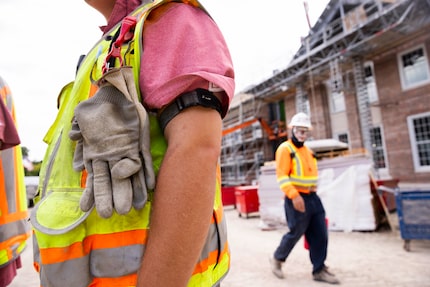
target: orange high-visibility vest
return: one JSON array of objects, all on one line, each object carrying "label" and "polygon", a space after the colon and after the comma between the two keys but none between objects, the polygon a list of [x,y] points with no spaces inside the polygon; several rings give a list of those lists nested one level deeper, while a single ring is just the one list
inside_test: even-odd
[{"label": "orange high-visibility vest", "polygon": [[[73,154],[76,142],[71,141],[68,136],[71,126],[74,109],[79,102],[85,100],[96,91],[90,80],[102,77],[102,67],[109,50],[110,41],[105,41],[110,37],[104,37],[87,55],[80,65],[75,81],[64,87],[60,94],[58,116],[45,137],[48,147],[41,169],[39,186],[40,198],[32,213],[31,220],[35,230],[36,243],[34,247],[36,268],[40,271],[41,287],[61,287],[65,286],[82,287],[96,287],[108,286],[127,287],[136,285],[137,274],[145,249],[150,223],[149,217],[152,207],[153,191],[149,192],[147,202],[142,210],[132,209],[126,216],[115,213],[108,219],[100,218],[95,210],[85,213],[80,210],[79,201],[83,188],[83,173],[72,170]],[[216,286],[228,272],[230,261],[225,219],[223,213],[221,197],[221,177],[218,173],[212,219],[208,218],[211,224],[207,239],[187,286]],[[157,173],[166,149],[166,143],[155,116],[150,115],[151,131],[151,153],[153,158],[154,170]],[[134,77],[138,78],[141,49],[141,40],[125,43],[121,50],[125,62],[133,65]],[[149,4],[140,7],[133,13],[139,20],[135,29],[135,39],[140,39],[144,21],[151,10],[158,6],[172,1],[157,0]],[[198,1],[182,1],[188,4],[200,7]],[[119,25],[107,34],[112,36],[119,29]]]},{"label": "orange high-visibility vest", "polygon": [[305,146],[299,149],[296,148],[290,138],[290,140],[284,142],[277,148],[276,155],[276,167],[277,181],[281,189],[287,197],[291,199],[297,196],[298,192],[307,193],[311,190],[315,191],[318,180],[318,175],[317,162],[311,150]]},{"label": "orange high-visibility vest", "polygon": [[[4,266],[18,257],[22,252],[26,246],[26,240],[30,237],[31,231],[26,219],[28,218],[27,199],[24,181],[24,171],[22,159],[21,147],[18,145],[1,151],[0,152],[0,267]],[[0,77],[0,98],[5,104],[12,115],[12,119],[16,122],[15,109],[11,92],[6,83]]]}]

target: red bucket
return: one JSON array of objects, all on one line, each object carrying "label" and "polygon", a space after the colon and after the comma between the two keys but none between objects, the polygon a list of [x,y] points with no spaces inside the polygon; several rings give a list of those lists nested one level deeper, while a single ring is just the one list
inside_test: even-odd
[{"label": "red bucket", "polygon": [[[309,246],[308,242],[306,238],[306,236],[304,236],[304,248],[308,250],[309,250]],[[328,220],[327,218],[325,219],[326,225],[328,228]]]}]

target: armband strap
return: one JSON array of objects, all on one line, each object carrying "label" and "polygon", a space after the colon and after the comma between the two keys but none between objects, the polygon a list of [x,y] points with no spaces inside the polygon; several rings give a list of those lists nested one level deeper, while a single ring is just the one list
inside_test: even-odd
[{"label": "armband strap", "polygon": [[163,132],[168,123],[178,114],[183,110],[189,107],[197,106],[201,106],[214,109],[222,115],[222,106],[220,100],[211,92],[207,90],[203,89],[196,89],[196,90],[182,94],[178,97],[170,104],[160,112],[159,117],[159,123],[161,128]]}]

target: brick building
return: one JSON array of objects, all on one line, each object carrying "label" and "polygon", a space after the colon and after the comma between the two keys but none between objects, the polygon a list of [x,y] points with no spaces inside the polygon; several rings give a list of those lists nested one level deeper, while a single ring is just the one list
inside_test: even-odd
[{"label": "brick building", "polygon": [[[400,186],[430,190],[430,0],[331,0],[310,32],[286,69],[240,93],[224,122],[225,130],[236,126],[241,127],[224,136],[222,157],[223,179],[226,184],[248,184],[258,179],[258,167],[268,161],[272,160],[277,144],[284,139],[282,132],[287,122],[297,112],[302,111],[310,114],[314,128],[311,140],[336,139],[346,144],[349,152],[362,151],[372,159],[378,176],[382,178],[395,178],[400,180]],[[253,121],[250,125],[242,125],[247,122]],[[265,125],[261,124],[263,118]]]}]

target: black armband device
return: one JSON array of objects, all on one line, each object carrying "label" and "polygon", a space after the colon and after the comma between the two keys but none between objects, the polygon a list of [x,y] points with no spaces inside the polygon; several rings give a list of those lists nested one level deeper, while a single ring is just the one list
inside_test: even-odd
[{"label": "black armband device", "polygon": [[171,103],[161,111],[158,117],[160,126],[163,132],[168,123],[172,119],[183,110],[189,107],[197,106],[201,106],[214,109],[219,112],[222,117],[222,105],[219,99],[211,92],[207,90],[203,89],[196,89],[196,90],[182,94],[178,97]]}]

